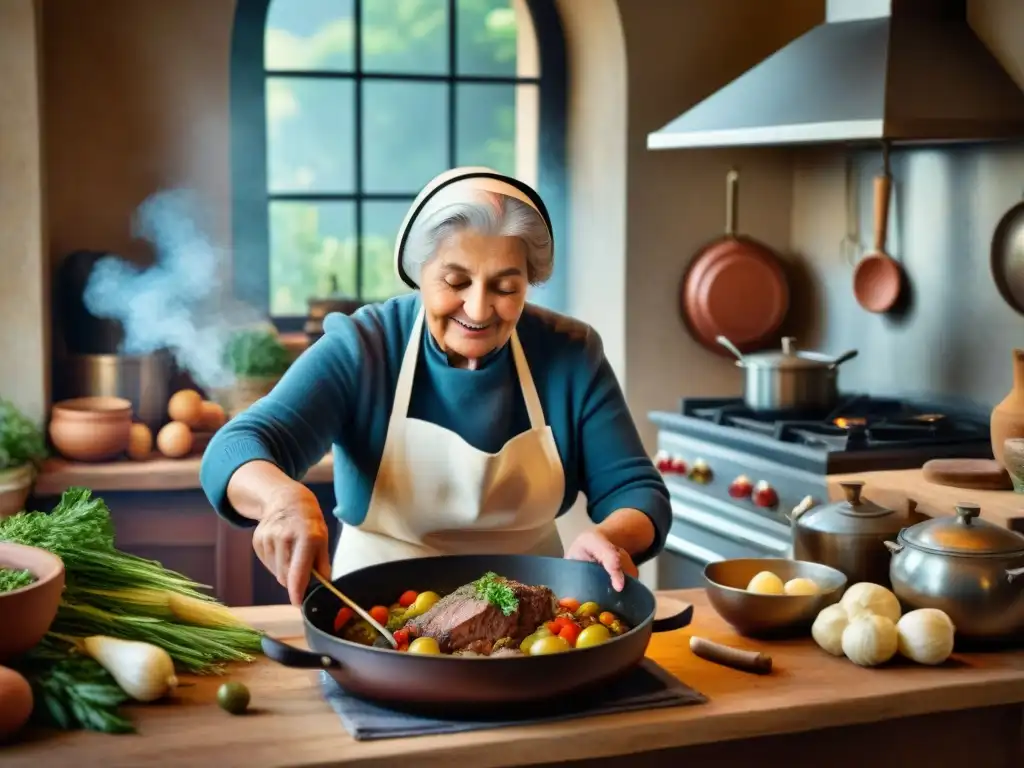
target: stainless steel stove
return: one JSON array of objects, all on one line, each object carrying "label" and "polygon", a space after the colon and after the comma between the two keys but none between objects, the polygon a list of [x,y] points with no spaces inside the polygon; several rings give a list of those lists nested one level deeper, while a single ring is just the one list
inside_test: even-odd
[{"label": "stainless steel stove", "polygon": [[987,410],[965,403],[926,403],[853,394],[843,396],[838,407],[827,413],[763,413],[750,411],[739,398],[683,399],[679,412],[653,412],[648,416],[659,428],[657,463],[671,492],[674,519],[665,554],[659,558],[659,588],[702,586],[702,569],[710,562],[728,558],[788,556],[790,549],[789,512],[800,503],[826,504],[828,475],[918,467],[934,457],[991,458]]}]

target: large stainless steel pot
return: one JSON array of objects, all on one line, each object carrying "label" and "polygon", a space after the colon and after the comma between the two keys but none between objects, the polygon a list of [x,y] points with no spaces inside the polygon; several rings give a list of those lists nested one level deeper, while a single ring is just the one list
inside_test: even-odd
[{"label": "large stainless steel pot", "polygon": [[947,613],[955,625],[958,641],[983,642],[1024,640],[1024,577],[1024,536],[981,519],[979,505],[965,503],[956,506],[956,516],[931,519],[902,530],[895,541],[885,543],[892,554],[890,569],[892,588],[906,609],[937,608]]},{"label": "large stainless steel pot", "polygon": [[61,367],[62,398],[102,396],[126,398],[131,402],[135,420],[145,423],[155,432],[167,421],[167,409],[173,372],[173,361],[168,353],[162,351],[145,355],[98,354],[94,355],[70,355]]},{"label": "large stainless steel pot", "polygon": [[847,500],[838,503],[807,508],[799,506],[790,514],[794,559],[816,562],[832,567],[844,573],[851,584],[866,581],[889,587],[890,556],[886,549],[886,542],[900,532],[906,524],[907,518],[894,510],[883,507],[862,497],[863,482],[848,481],[840,483]]},{"label": "large stainless steel pot", "polygon": [[727,337],[719,336],[716,341],[737,357],[736,365],[745,370],[744,400],[747,406],[754,411],[793,411],[830,410],[837,405],[839,399],[837,381],[838,366],[858,355],[857,350],[850,350],[837,357],[806,351],[798,351],[793,337],[783,337],[781,351],[750,354],[744,355]]}]

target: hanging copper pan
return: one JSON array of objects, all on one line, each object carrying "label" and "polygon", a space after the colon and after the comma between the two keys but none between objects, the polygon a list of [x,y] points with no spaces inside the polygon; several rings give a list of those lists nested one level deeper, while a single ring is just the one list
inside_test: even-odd
[{"label": "hanging copper pan", "polygon": [[738,180],[739,172],[734,169],[727,174],[727,216],[724,236],[705,246],[693,257],[681,283],[680,294],[680,308],[683,319],[694,338],[708,350],[724,357],[730,354],[715,341],[720,336],[726,336],[743,353],[755,351],[775,342],[789,307],[790,293],[787,278],[780,259],[770,248],[753,239],[736,233]]}]

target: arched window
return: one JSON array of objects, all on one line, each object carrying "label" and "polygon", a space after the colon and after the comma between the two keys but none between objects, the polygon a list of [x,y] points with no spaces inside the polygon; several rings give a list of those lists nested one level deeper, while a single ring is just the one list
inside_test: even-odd
[{"label": "arched window", "polygon": [[[234,282],[237,296],[266,311],[282,330],[299,330],[307,310],[307,299],[336,293],[363,301],[381,300],[405,290],[394,273],[392,252],[395,235],[408,206],[424,183],[441,171],[458,165],[486,165],[536,184],[551,212],[560,254],[565,252],[565,52],[561,26],[553,0],[238,0],[231,63]],[[565,299],[559,266],[539,300],[557,309]]]}]

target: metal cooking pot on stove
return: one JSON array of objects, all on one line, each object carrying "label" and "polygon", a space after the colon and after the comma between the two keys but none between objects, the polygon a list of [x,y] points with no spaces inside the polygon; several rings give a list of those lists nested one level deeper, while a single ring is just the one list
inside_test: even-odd
[{"label": "metal cooking pot on stove", "polygon": [[963,502],[956,506],[956,516],[926,520],[901,531],[896,542],[885,543],[891,553],[890,576],[893,590],[906,609],[937,608],[948,614],[955,626],[958,639],[981,642],[1024,640],[1024,575],[1024,536],[980,518],[980,506]]},{"label": "metal cooking pot on stove", "polygon": [[737,365],[745,370],[744,400],[748,408],[757,411],[789,411],[818,410],[829,411],[837,405],[839,398],[837,383],[838,366],[858,355],[857,350],[850,350],[837,357],[796,349],[795,337],[783,337],[781,350],[744,355],[733,343],[723,336],[718,336],[717,341],[737,358]]},{"label": "metal cooking pot on stove", "polygon": [[863,481],[846,481],[840,483],[846,497],[845,501],[809,508],[799,505],[790,515],[794,559],[816,562],[835,568],[845,574],[851,584],[864,581],[889,587],[890,556],[886,548],[887,542],[905,527],[907,520],[905,516],[862,497]]}]

